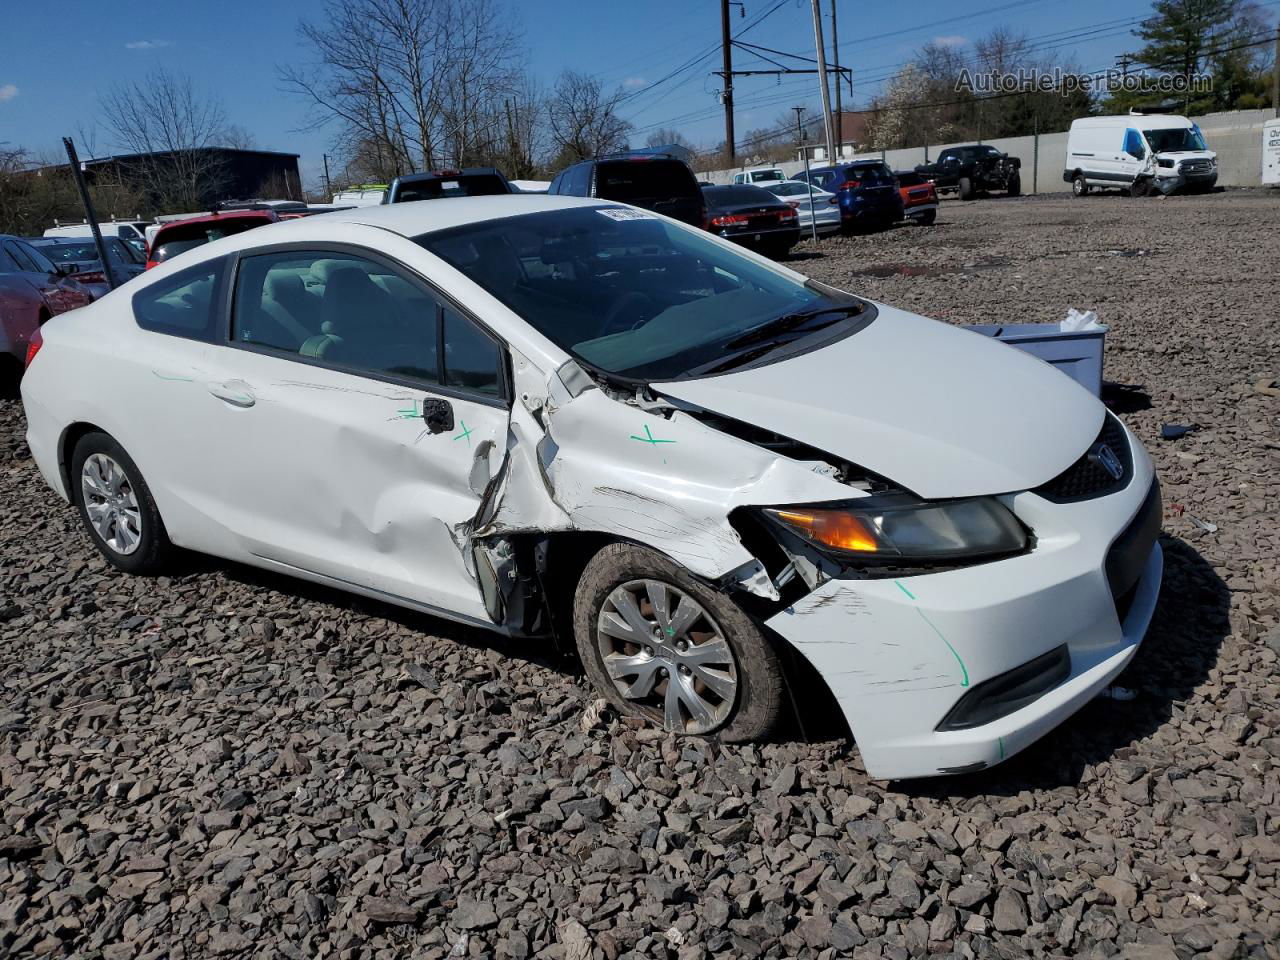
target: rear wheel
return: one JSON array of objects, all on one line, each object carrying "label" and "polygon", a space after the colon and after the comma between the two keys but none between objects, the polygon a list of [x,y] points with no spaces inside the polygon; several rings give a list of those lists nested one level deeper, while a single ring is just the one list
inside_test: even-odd
[{"label": "rear wheel", "polygon": [[936,222],[937,210],[930,210],[914,218],[919,225],[930,226]]},{"label": "rear wheel", "polygon": [[574,633],[584,668],[598,691],[621,713],[642,717],[672,733],[713,737],[727,741],[755,740],[768,734],[778,722],[783,692],[783,674],[774,650],[758,626],[724,594],[702,583],[686,570],[655,551],[632,544],[612,544],[589,560],[575,594]]},{"label": "rear wheel", "polygon": [[71,464],[71,493],[84,524],[97,548],[112,565],[128,573],[149,574],[161,572],[166,566],[173,549],[150,491],[137,466],[119,444],[107,434],[93,431],[80,438],[74,448]]},{"label": "rear wheel", "polygon": [[1090,188],[1086,180],[1083,175],[1078,173],[1074,178],[1072,182],[1072,192],[1075,197],[1084,197],[1089,194]]},{"label": "rear wheel", "polygon": [[975,192],[971,179],[967,177],[960,177],[958,185],[959,198],[963,201],[974,200]]}]

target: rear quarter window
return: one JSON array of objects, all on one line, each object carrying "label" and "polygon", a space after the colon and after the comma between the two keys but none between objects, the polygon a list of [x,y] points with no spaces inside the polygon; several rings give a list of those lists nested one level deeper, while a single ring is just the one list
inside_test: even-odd
[{"label": "rear quarter window", "polygon": [[198,264],[148,286],[134,294],[132,304],[136,322],[140,328],[154,332],[207,342],[219,340],[218,306],[226,265],[225,257]]},{"label": "rear quarter window", "polygon": [[599,163],[597,170],[595,195],[600,198],[630,203],[637,201],[676,196],[697,196],[698,188],[695,178],[684,164],[672,161],[636,161],[619,163]]}]

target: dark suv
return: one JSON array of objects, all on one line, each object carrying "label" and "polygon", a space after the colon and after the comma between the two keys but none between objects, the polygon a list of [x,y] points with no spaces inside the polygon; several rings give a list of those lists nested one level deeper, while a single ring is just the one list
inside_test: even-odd
[{"label": "dark suv", "polygon": [[383,199],[383,204],[468,196],[497,195],[517,192],[498,169],[490,167],[477,167],[458,170],[438,170],[399,176],[392,182]]},{"label": "dark suv", "polygon": [[888,166],[881,160],[864,160],[811,169],[807,175],[803,171],[795,175],[795,179],[804,180],[837,196],[841,217],[841,229],[846,232],[859,228],[889,227],[904,217],[903,204],[894,175]]},{"label": "dark suv", "polygon": [[560,172],[551,183],[548,194],[598,198],[620,202],[651,210],[700,228],[707,227],[707,208],[697,181],[689,167],[679,159],[666,155],[620,155],[602,157],[573,165]]}]

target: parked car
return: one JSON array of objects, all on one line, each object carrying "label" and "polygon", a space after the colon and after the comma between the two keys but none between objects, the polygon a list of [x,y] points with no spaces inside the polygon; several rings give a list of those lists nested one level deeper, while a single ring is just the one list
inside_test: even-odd
[{"label": "parked car", "polygon": [[758,167],[735,173],[733,180],[734,184],[753,184],[768,187],[777,182],[784,181],[788,179],[782,169],[777,167]]},{"label": "parked car", "polygon": [[919,174],[912,171],[902,171],[894,173],[903,205],[905,218],[924,226],[932,225],[936,220],[938,205],[938,198],[934,184]]},{"label": "parked car", "polygon": [[1167,195],[1182,190],[1189,192],[1207,192],[1215,186],[1218,173],[1216,154],[1208,148],[1198,127],[1194,122],[1183,116],[1134,114],[1130,115],[1081,118],[1072,122],[1068,135],[1064,181],[1071,183],[1074,196],[1083,197],[1095,188],[1121,188],[1135,197],[1157,192]]},{"label": "parked car", "polygon": [[[57,265],[75,265],[74,279],[96,300],[111,291],[93,238],[53,237],[31,238],[28,242]],[[133,246],[115,237],[104,236],[103,241],[107,248],[117,282],[122,283],[144,273],[146,261],[144,256],[137,253]]]},{"label": "parked car", "polygon": [[[100,221],[99,228],[102,235],[116,237],[128,243],[141,253],[145,255],[146,249],[145,229],[152,221],[140,219],[122,221],[114,220]],[[43,237],[68,237],[77,238],[92,237],[92,229],[87,221],[77,224],[58,224],[55,220],[55,226],[44,231]]]},{"label": "parked car", "polygon": [[715,234],[776,259],[787,255],[800,239],[799,217],[795,207],[761,187],[743,184],[702,187],[706,201],[709,223],[708,229]]},{"label": "parked car", "polygon": [[36,336],[41,325],[51,317],[89,304],[93,297],[74,280],[75,266],[55,264],[42,253],[17,237],[0,235],[0,376],[7,391],[18,377],[32,340]]},{"label": "parked car", "polygon": [[741,740],[765,737],[794,702],[803,711],[829,691],[843,712],[871,777],[894,778],[978,770],[1016,754],[1097,695],[1132,659],[1152,617],[1161,581],[1160,494],[1144,447],[1094,396],[1044,363],[992,340],[843,292],[747,253],[710,234],[628,206],[564,197],[504,196],[354,210],[243,233],[151,270],[130,289],[48,323],[22,386],[31,456],[46,482],[78,509],[87,536],[118,570],[163,572],[176,546],[311,580],[521,638],[572,635],[591,681],[615,710],[682,734]]},{"label": "parked car", "polygon": [[212,214],[173,221],[165,224],[155,233],[149,250],[146,268],[150,269],[177,255],[198,247],[211,241],[277,222],[281,219],[273,210],[246,210]]},{"label": "parked car", "polygon": [[885,228],[903,219],[903,205],[892,172],[882,160],[865,159],[831,166],[816,167],[807,172],[797,173],[796,179],[810,183],[837,196],[842,228],[847,232],[867,228]]},{"label": "parked car", "polygon": [[841,223],[840,211],[836,195],[817,188],[803,181],[784,180],[774,182],[764,181],[759,185],[796,210],[801,235],[809,235],[815,223],[819,234],[840,230]]},{"label": "parked car", "polygon": [[554,178],[548,191],[549,195],[588,197],[615,201],[658,212],[694,226],[707,227],[707,209],[702,193],[692,172],[684,162],[674,157],[656,154],[631,155],[626,154],[604,157],[579,163],[565,169]]},{"label": "parked car", "polygon": [[457,170],[438,170],[405,175],[395,179],[386,193],[382,202],[386,204],[456,197],[519,193],[500,171],[492,167],[477,167]]},{"label": "parked car", "polygon": [[934,183],[939,193],[955,191],[961,200],[973,200],[978,193],[994,190],[1003,191],[1009,196],[1020,196],[1020,158],[1010,156],[988,144],[945,148],[940,152],[936,161],[916,166],[914,171]]}]

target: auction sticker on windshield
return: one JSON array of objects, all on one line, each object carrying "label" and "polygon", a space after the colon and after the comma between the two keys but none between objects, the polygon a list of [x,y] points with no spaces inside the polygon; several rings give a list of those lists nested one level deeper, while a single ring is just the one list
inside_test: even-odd
[{"label": "auction sticker on windshield", "polygon": [[598,213],[616,221],[645,220],[653,220],[658,218],[652,214],[641,210],[617,208],[597,209]]}]

